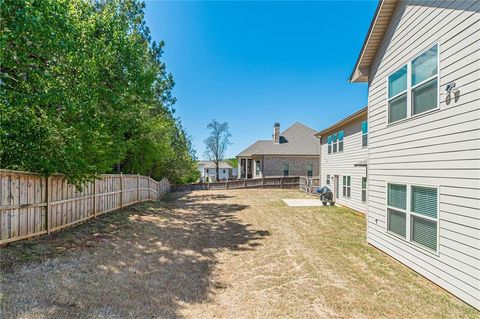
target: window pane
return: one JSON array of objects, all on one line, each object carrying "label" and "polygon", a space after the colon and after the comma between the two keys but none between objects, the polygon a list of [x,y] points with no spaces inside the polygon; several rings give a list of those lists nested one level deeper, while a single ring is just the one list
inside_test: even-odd
[{"label": "window pane", "polygon": [[437,51],[438,49],[436,45],[412,61],[412,86],[413,86],[437,74]]},{"label": "window pane", "polygon": [[351,190],[351,189],[349,186],[347,189],[347,197],[350,198]]},{"label": "window pane", "polygon": [[339,141],[338,147],[338,151],[341,152],[343,151],[343,146],[344,142],[343,141]]},{"label": "window pane", "polygon": [[366,189],[367,179],[364,177],[362,177],[362,189]]},{"label": "window pane", "polygon": [[389,102],[389,123],[390,123],[406,118],[407,114],[407,94],[404,94],[390,101]]},{"label": "window pane", "polygon": [[364,134],[363,136],[362,134],[362,146],[367,146],[368,142],[368,134]]},{"label": "window pane", "polygon": [[351,184],[351,177],[349,176],[347,176],[347,185],[350,186]]},{"label": "window pane", "polygon": [[388,184],[388,189],[387,191],[388,195],[387,202],[388,206],[390,206],[402,209],[406,209],[406,186],[404,185],[392,184]]},{"label": "window pane", "polygon": [[362,198],[362,202],[365,202],[366,200],[366,190],[362,190],[362,195],[361,193]]},{"label": "window pane", "polygon": [[416,242],[433,250],[437,251],[437,223],[432,221],[427,220],[412,215],[412,241]]},{"label": "window pane", "polygon": [[362,129],[362,133],[364,134],[368,132],[368,126],[367,121],[363,121],[361,124]]},{"label": "window pane", "polygon": [[389,98],[394,96],[406,90],[407,88],[407,65],[406,65],[393,74],[389,76],[388,81],[389,88],[388,95]]},{"label": "window pane", "polygon": [[412,90],[413,98],[412,96],[413,106],[413,114],[421,113],[437,107],[437,78],[432,80],[419,86]]},{"label": "window pane", "polygon": [[401,212],[400,212],[390,209],[387,210],[388,216],[388,230],[389,230],[403,237],[406,237],[406,214]]},{"label": "window pane", "polygon": [[428,216],[433,218],[437,218],[437,189],[433,188],[422,187],[416,186],[412,186],[411,205],[411,210],[416,213]]},{"label": "window pane", "polygon": [[328,154],[331,154],[332,152],[332,146],[330,143],[328,146]]},{"label": "window pane", "polygon": [[343,130],[339,132],[338,133],[338,139],[339,141],[343,141],[344,135],[344,131]]}]

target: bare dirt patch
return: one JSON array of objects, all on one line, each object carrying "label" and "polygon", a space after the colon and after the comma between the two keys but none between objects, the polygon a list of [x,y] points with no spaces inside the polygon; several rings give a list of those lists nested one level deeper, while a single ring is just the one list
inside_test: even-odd
[{"label": "bare dirt patch", "polygon": [[46,237],[13,244],[0,251],[2,307],[2,317],[10,318],[281,318],[475,318],[479,313],[397,262],[365,244],[365,219],[346,209],[333,207],[288,207],[281,198],[310,198],[305,194],[292,190],[234,190],[228,191],[204,191],[171,195],[168,201],[138,205],[100,218],[90,223]]}]

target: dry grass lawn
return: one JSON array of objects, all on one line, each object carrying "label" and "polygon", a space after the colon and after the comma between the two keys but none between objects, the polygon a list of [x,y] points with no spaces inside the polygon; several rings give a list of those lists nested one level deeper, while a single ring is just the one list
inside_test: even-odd
[{"label": "dry grass lawn", "polygon": [[474,318],[478,318],[478,312],[399,263],[365,243],[365,218],[346,209],[318,207],[287,207],[281,198],[308,198],[306,194],[293,190],[234,190],[228,191],[202,191],[171,195],[165,202],[141,204],[100,218],[87,224],[47,237],[13,244],[1,250],[1,318],[8,318]]}]

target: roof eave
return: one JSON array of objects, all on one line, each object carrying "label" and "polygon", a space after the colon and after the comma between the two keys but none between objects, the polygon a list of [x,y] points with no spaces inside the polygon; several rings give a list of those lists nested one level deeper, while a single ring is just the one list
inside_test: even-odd
[{"label": "roof eave", "polygon": [[394,11],[399,0],[379,0],[377,8],[371,23],[355,65],[350,76],[349,83],[367,82],[368,80],[370,65],[387,28]]},{"label": "roof eave", "polygon": [[366,106],[361,109],[345,118],[339,121],[325,129],[314,135],[318,138],[319,138],[326,133],[332,130],[341,126],[343,126],[357,119],[365,114],[367,114],[368,110],[368,106]]}]

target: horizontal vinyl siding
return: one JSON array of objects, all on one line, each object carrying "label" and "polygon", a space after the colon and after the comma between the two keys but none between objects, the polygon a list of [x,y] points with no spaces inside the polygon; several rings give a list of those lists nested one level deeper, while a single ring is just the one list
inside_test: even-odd
[{"label": "horizontal vinyl siding", "polygon": [[[478,36],[480,29],[480,1],[439,1],[433,4],[412,1],[399,3],[383,42],[371,67],[369,89],[369,127],[368,242],[377,247],[474,306],[480,309],[480,42]],[[439,186],[439,251],[436,255],[386,232],[386,182]],[[440,109],[387,126],[387,77],[438,40],[440,52],[439,57]],[[444,91],[446,83],[455,81],[460,94],[458,100],[448,99]]]},{"label": "horizontal vinyl siding", "polygon": [[[347,126],[341,127],[329,133],[322,137],[322,148],[321,152],[322,156],[321,163],[321,186],[326,185],[326,175],[331,174],[332,184],[327,186],[334,192],[333,175],[337,174],[340,175],[339,195],[337,199],[338,203],[360,212],[366,213],[367,209],[366,202],[361,202],[361,181],[362,177],[366,177],[366,167],[355,167],[354,165],[367,159],[368,148],[361,146],[362,140],[361,122],[367,119],[364,117],[351,123]],[[336,133],[341,130],[345,130],[344,143],[344,152],[328,154],[327,136],[331,134]],[[351,176],[351,194],[350,198],[343,197],[342,192],[343,180],[342,176]]]}]

